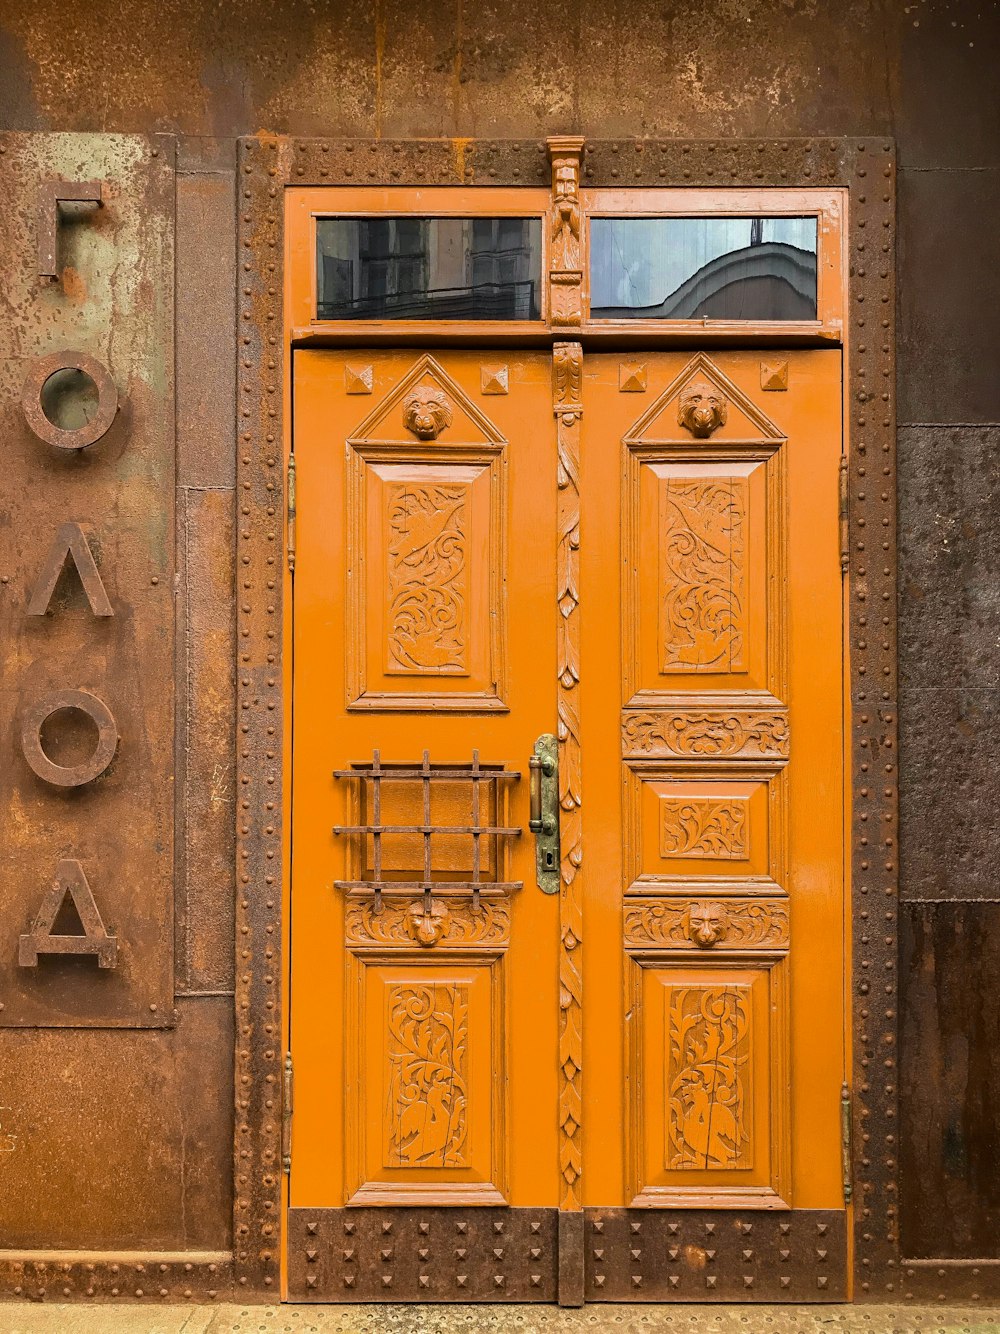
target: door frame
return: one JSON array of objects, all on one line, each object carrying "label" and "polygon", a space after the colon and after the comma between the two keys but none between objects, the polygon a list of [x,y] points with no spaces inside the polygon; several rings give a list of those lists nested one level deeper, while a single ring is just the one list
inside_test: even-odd
[{"label": "door frame", "polygon": [[[898,791],[896,686],[895,269],[895,149],[885,138],[826,139],[703,141],[555,141],[581,145],[581,188],[818,189],[847,191],[844,412],[847,477],[845,516],[850,784],[851,1021],[854,1076],[848,1119],[854,1134],[847,1152],[854,1191],[853,1262],[856,1301],[977,1292],[987,1297],[991,1279],[956,1263],[948,1280],[901,1257],[897,1224],[897,965],[896,938]],[[290,429],[291,360],[287,336],[284,191],[288,186],[549,186],[551,147],[537,141],[393,141],[298,139],[260,135],[240,141],[238,194],[236,613],[237,617],[237,840],[234,1260],[237,1286],[273,1301],[280,1291],[286,1179],[281,1168],[291,1082],[282,1079],[290,822],[282,817],[291,738],[285,675],[291,606],[287,592],[285,448]],[[591,341],[587,331],[573,326],[547,331],[541,340]],[[651,347],[648,330],[634,337]]]}]

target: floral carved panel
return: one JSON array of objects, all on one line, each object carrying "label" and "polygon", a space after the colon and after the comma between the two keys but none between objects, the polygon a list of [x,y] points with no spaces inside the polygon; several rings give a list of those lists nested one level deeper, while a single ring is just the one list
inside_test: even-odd
[{"label": "floral carved panel", "polygon": [[379,912],[371,902],[349,904],[347,918],[349,1005],[343,1019],[346,1053],[346,1182],[350,1205],[453,1204],[501,1205],[507,1202],[508,1138],[507,1000],[504,973],[510,913],[506,904],[484,903],[478,914],[469,906],[435,900],[429,915],[419,901],[387,898]]},{"label": "floral carved panel", "polygon": [[467,674],[469,497],[467,484],[417,484],[404,482],[390,485],[388,495],[390,540],[387,567],[387,673]]},{"label": "floral carved panel", "polygon": [[749,824],[746,798],[734,797],[719,799],[661,797],[659,801],[660,855],[665,858],[744,860],[749,854]]},{"label": "floral carved panel", "polygon": [[666,478],[660,491],[660,623],[661,669],[664,673],[689,672],[743,672],[746,631],[746,554],[747,484],[745,478],[716,476],[708,478]]},{"label": "floral carved panel", "polygon": [[751,1063],[752,1024],[749,986],[732,984],[708,987],[671,987],[666,990],[668,1049],[667,1074],[668,1120],[667,1165],[669,1169],[740,1169],[752,1166],[751,1143],[752,1104],[747,1084]]},{"label": "floral carved panel", "polygon": [[394,985],[387,990],[387,1083],[383,1142],[385,1167],[467,1167],[469,1003],[467,987],[451,983],[429,982]]},{"label": "floral carved panel", "polygon": [[623,752],[628,757],[674,757],[680,759],[717,759],[744,758],[784,761],[789,757],[789,729],[787,713],[783,710],[735,709],[707,709],[700,706],[651,710],[627,710],[623,715]]},{"label": "floral carved panel", "polygon": [[433,934],[421,929],[425,916],[421,902],[386,899],[380,911],[368,902],[348,906],[346,922],[346,941],[349,947],[357,949],[392,947],[412,950],[415,943],[430,949],[480,948],[491,949],[509,944],[510,908],[507,903],[482,901],[478,910],[459,902],[449,904],[435,898],[431,911],[435,927]]},{"label": "floral carved panel", "polygon": [[724,900],[694,900],[677,898],[629,904],[625,908],[624,929],[626,948],[706,949],[721,945],[728,949],[764,949],[787,950],[789,942],[789,907],[787,899],[728,898]]}]

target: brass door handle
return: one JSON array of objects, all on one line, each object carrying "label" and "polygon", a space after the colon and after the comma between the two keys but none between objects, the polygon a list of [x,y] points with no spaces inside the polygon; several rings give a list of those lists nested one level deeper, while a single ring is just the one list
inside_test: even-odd
[{"label": "brass door handle", "polygon": [[530,792],[529,827],[536,840],[536,874],[539,887],[544,893],[553,894],[559,891],[559,815],[558,742],[554,734],[542,734],[535,743],[534,752],[529,760]]}]

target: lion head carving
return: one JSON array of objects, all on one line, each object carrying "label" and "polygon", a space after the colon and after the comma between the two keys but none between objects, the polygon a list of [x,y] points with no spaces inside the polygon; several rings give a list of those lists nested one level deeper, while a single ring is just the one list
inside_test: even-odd
[{"label": "lion head carving", "polygon": [[403,421],[406,428],[420,439],[425,440],[436,439],[438,435],[452,423],[453,417],[452,406],[442,390],[429,386],[418,386],[406,397],[403,407]]},{"label": "lion head carving", "polygon": [[678,422],[698,438],[706,438],[726,422],[728,414],[728,401],[721,392],[704,381],[692,381],[680,395]]},{"label": "lion head carving", "polygon": [[414,903],[407,909],[406,928],[411,937],[422,946],[426,948],[434,946],[448,931],[450,915],[447,906],[437,901],[432,901],[428,909],[423,903]]},{"label": "lion head carving", "polygon": [[701,948],[709,948],[724,938],[728,927],[728,916],[722,904],[710,902],[697,902],[692,904],[688,912],[687,933],[690,939]]}]

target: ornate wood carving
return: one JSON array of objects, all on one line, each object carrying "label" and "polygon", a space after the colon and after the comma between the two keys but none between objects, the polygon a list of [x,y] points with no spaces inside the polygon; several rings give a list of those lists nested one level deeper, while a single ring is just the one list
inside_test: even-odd
[{"label": "ornate wood carving", "polygon": [[434,440],[453,422],[453,407],[443,390],[428,385],[418,385],[405,397],[403,405],[403,423],[407,430],[422,440]]},{"label": "ornate wood carving", "polygon": [[416,672],[422,674],[466,673],[467,669],[467,601],[468,487],[464,485],[417,484],[408,482],[391,485],[388,496],[390,541],[387,570],[388,634],[388,672]]},{"label": "ornate wood carving", "polygon": [[405,983],[390,988],[387,996],[389,1084],[385,1117],[385,1167],[466,1168],[468,1045],[468,989],[452,982]]},{"label": "ornate wood carving", "polygon": [[662,483],[660,498],[660,635],[663,672],[734,672],[744,670],[747,491],[746,480],[735,476],[690,479],[668,478]]},{"label": "ornate wood carving", "polygon": [[721,390],[702,380],[696,380],[689,383],[680,396],[678,410],[678,423],[699,439],[710,437],[713,432],[726,423],[728,416],[728,400]]},{"label": "ornate wood carving", "polygon": [[[348,441],[346,536],[352,577],[347,586],[348,631],[345,648],[349,709],[504,711],[507,706],[507,614],[506,575],[507,441],[433,356],[423,354],[359,425]],[[443,439],[433,437],[446,423],[450,428]]]},{"label": "ornate wood carving", "polygon": [[669,1052],[668,1077],[669,1120],[667,1161],[670,1169],[729,1169],[751,1167],[751,1099],[747,1083],[751,1054],[750,986],[738,984],[706,987],[672,987],[667,991]]},{"label": "ornate wood carving", "polygon": [[582,1168],[582,887],[582,815],[579,687],[580,637],[579,602],[580,491],[579,487],[582,351],[579,343],[556,343],[553,348],[554,406],[557,427],[558,541],[557,549],[559,782],[561,815],[561,863],[559,981],[560,991],[560,1072],[559,1103],[561,1195],[559,1208],[577,1212],[582,1206],[579,1184]]},{"label": "ornate wood carving", "polygon": [[627,710],[623,715],[623,747],[626,758],[675,757],[679,759],[746,758],[785,761],[789,755],[789,730],[787,713],[783,710],[751,708],[743,709],[708,709],[695,705],[691,707],[650,710]]},{"label": "ornate wood carving", "polygon": [[787,949],[789,941],[789,909],[787,901],[776,899],[729,898],[722,900],[665,899],[626,905],[624,919],[625,947],[632,949],[661,948],[676,949],[707,948],[723,943],[727,949],[763,948]]},{"label": "ornate wood carving", "polygon": [[584,139],[576,137],[550,137],[547,142],[551,165],[553,198],[550,219],[549,251],[550,257],[549,313],[551,325],[561,328],[578,328],[582,322],[583,265],[581,211],[579,195],[580,165]]},{"label": "ornate wood carving", "polygon": [[749,855],[749,823],[746,797],[729,797],[721,800],[691,797],[682,799],[661,797],[659,801],[660,825],[660,850],[663,857],[675,858],[745,860]]},{"label": "ornate wood carving", "polygon": [[503,1204],[507,1202],[509,1079],[504,949],[423,950],[408,938],[406,948],[395,938],[388,947],[354,947],[349,951],[345,1043],[347,1127],[345,1161],[346,1194],[353,1205]]},{"label": "ornate wood carving", "polygon": [[508,903],[483,900],[478,910],[459,902],[446,904],[439,898],[433,900],[428,923],[422,902],[386,899],[380,912],[371,902],[348,906],[346,920],[346,943],[351,948],[392,948],[411,949],[415,942],[425,947],[456,948],[481,947],[492,951],[509,943],[510,911]]}]

